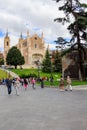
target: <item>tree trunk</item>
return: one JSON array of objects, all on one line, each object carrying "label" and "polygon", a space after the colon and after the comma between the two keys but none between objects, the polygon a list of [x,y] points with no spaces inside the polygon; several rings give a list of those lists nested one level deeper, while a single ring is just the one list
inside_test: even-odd
[{"label": "tree trunk", "polygon": [[78,50],[78,60],[79,72],[79,80],[83,80],[83,61],[82,58],[83,60],[82,56],[81,45],[80,40],[80,36],[78,26],[78,24],[76,28],[77,34],[77,38]]},{"label": "tree trunk", "polygon": [[17,69],[17,65],[15,65],[15,69]]}]

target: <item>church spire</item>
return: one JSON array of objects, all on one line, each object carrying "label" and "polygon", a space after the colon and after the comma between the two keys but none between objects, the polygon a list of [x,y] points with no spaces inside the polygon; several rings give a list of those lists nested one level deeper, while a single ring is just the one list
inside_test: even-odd
[{"label": "church spire", "polygon": [[21,39],[23,39],[22,33],[21,31],[20,38]]},{"label": "church spire", "polygon": [[44,35],[42,31],[42,38],[42,40],[44,36],[43,35]]},{"label": "church spire", "polygon": [[8,30],[7,28],[6,37],[8,37]]},{"label": "church spire", "polygon": [[49,44],[48,43],[47,49],[50,50]]},{"label": "church spire", "polygon": [[27,37],[29,37],[29,30],[27,30]]}]

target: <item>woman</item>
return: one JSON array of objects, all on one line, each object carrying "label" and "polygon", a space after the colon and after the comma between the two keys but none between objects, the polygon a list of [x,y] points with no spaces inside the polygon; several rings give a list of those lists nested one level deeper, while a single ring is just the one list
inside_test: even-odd
[{"label": "woman", "polygon": [[16,95],[19,96],[19,92],[20,82],[18,78],[15,80],[14,87],[16,91]]},{"label": "woman", "polygon": [[28,87],[28,82],[26,78],[24,78],[24,87],[26,91]]},{"label": "woman", "polygon": [[66,82],[67,80],[67,86],[65,90],[67,91],[68,90],[72,91],[71,80],[70,76],[67,76]]},{"label": "woman", "polygon": [[34,78],[33,77],[31,83],[32,81],[32,88],[35,89],[35,84],[36,82]]},{"label": "woman", "polygon": [[59,87],[60,90],[64,90],[64,80],[62,76],[61,75]]}]

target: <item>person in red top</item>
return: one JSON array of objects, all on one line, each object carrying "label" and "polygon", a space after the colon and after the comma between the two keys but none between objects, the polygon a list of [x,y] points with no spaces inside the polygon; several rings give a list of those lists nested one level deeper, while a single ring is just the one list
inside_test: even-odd
[{"label": "person in red top", "polygon": [[32,88],[35,89],[35,84],[36,82],[34,78],[33,77],[31,83],[32,81]]}]

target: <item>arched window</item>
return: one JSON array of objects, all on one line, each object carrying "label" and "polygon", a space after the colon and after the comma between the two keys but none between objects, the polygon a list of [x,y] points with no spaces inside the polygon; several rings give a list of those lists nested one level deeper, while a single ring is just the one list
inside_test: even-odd
[{"label": "arched window", "polygon": [[37,37],[35,37],[35,40],[37,40]]},{"label": "arched window", "polygon": [[7,40],[7,45],[8,47],[9,43]]},{"label": "arched window", "polygon": [[37,48],[37,44],[35,44],[35,48]]}]

